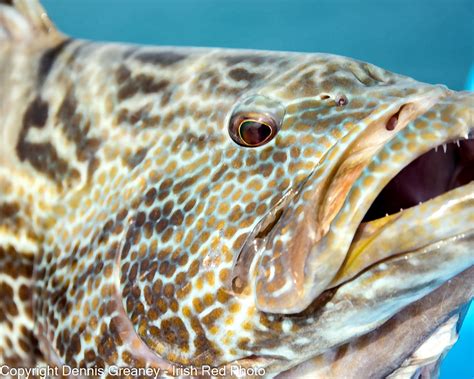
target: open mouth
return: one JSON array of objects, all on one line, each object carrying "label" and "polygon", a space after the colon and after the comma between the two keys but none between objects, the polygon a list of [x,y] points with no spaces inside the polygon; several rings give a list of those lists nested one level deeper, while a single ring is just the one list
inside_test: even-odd
[{"label": "open mouth", "polygon": [[442,144],[420,156],[408,165],[393,178],[384,188],[372,204],[362,222],[370,222],[412,207],[441,195],[453,189],[465,185],[474,180],[474,137],[471,132],[468,139]]}]

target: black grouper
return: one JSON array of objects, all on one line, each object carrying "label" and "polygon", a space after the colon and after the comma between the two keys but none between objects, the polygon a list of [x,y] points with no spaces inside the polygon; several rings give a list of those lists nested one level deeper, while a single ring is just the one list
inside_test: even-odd
[{"label": "black grouper", "polygon": [[360,61],[333,55],[214,49],[154,47],[96,43],[71,39],[56,30],[36,0],[0,0],[0,364],[3,374],[15,376],[14,367],[56,366],[85,369],[69,376],[114,376],[110,369],[149,368],[145,371],[119,371],[120,376],[210,376],[210,367],[220,369],[217,375],[328,378],[392,378],[437,377],[439,361],[454,343],[465,312],[473,296],[474,256],[474,94],[452,91],[443,86],[428,85]]}]

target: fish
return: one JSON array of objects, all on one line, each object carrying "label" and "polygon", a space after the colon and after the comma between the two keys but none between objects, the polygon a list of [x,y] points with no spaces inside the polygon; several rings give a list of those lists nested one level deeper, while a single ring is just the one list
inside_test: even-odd
[{"label": "fish", "polygon": [[159,47],[77,40],[58,31],[37,0],[1,0],[0,7],[0,351],[1,375],[28,376],[32,369],[70,370],[47,374],[70,376],[224,377],[399,378],[438,377],[440,363],[457,339],[460,327],[473,296],[474,258],[474,94],[418,81],[354,59],[322,53],[301,53],[209,48]]}]

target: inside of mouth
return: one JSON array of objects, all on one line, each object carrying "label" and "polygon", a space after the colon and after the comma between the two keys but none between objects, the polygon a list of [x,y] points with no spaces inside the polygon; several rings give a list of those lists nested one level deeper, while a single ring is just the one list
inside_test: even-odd
[{"label": "inside of mouth", "polygon": [[397,213],[401,210],[409,208],[436,197],[453,189],[464,185],[474,180],[474,138],[440,145],[417,158],[396,175],[384,188],[375,200],[364,217],[363,222],[369,222],[393,214]]}]

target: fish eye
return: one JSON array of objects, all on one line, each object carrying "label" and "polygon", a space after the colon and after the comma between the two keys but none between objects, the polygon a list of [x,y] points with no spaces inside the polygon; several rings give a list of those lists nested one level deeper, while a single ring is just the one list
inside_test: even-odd
[{"label": "fish eye", "polygon": [[277,123],[273,118],[263,114],[237,114],[231,118],[229,126],[229,134],[235,143],[241,146],[250,147],[256,147],[264,145],[274,138],[277,133]]}]

